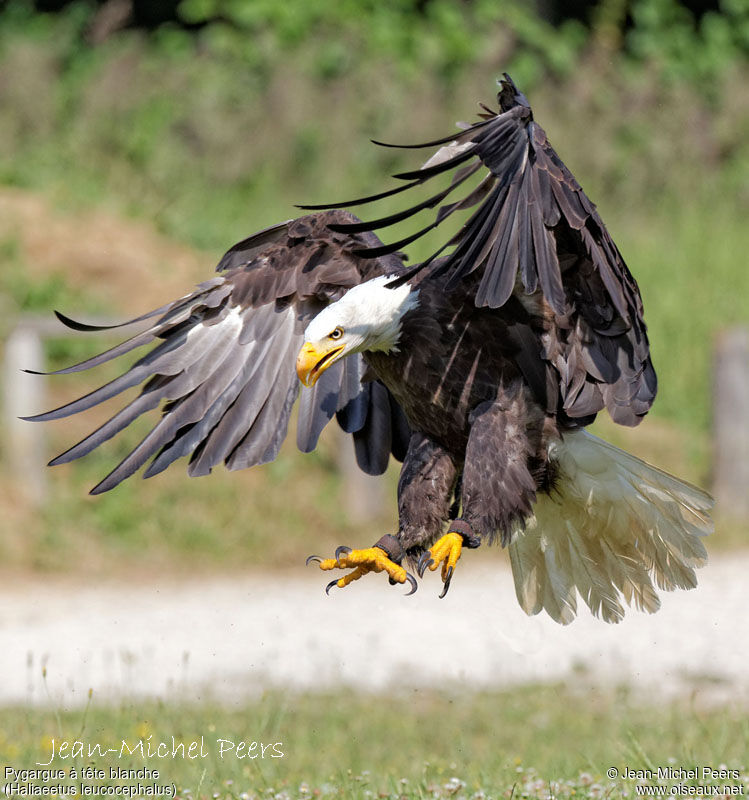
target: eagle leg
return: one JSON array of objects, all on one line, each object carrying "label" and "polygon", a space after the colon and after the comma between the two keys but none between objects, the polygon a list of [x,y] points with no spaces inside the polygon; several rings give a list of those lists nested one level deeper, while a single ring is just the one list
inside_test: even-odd
[{"label": "eagle leg", "polygon": [[332,587],[344,588],[354,581],[371,572],[387,572],[391,584],[408,582],[412,588],[407,595],[413,594],[417,588],[417,580],[398,563],[400,559],[386,547],[394,537],[386,535],[377,544],[370,548],[354,550],[344,546],[337,548],[334,558],[322,559],[317,556],[310,556],[306,563],[316,562],[321,570],[344,569],[353,569],[353,571],[329,583],[325,590],[327,594]]}]

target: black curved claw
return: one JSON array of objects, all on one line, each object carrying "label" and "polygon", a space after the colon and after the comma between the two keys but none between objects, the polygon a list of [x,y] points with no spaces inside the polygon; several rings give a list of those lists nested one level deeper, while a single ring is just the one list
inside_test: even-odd
[{"label": "black curved claw", "polygon": [[306,559],[305,564],[307,567],[310,563],[314,562],[318,563],[322,563],[322,558],[316,555],[311,555]]},{"label": "black curved claw", "polygon": [[347,554],[351,552],[351,548],[346,546],[339,546],[335,552],[335,560],[339,560],[341,554]]},{"label": "black curved claw", "polygon": [[445,597],[449,589],[454,568],[451,565],[448,569],[446,578],[444,582],[444,587],[442,592],[439,596],[440,600]]},{"label": "black curved claw", "polygon": [[406,579],[412,587],[410,591],[405,594],[405,596],[409,596],[413,594],[417,590],[418,586],[417,581],[411,573],[407,572],[406,575]]},{"label": "black curved claw", "polygon": [[325,591],[326,595],[329,595],[330,590],[336,585],[339,579],[334,579],[326,586]]},{"label": "black curved claw", "polygon": [[434,562],[431,556],[431,552],[428,550],[421,554],[417,564],[417,571],[420,578],[423,578],[424,573],[429,566],[434,563]]}]

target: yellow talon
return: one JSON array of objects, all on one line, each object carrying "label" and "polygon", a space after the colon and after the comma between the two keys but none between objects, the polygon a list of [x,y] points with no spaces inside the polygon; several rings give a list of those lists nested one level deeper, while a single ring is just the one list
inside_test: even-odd
[{"label": "yellow talon", "polygon": [[447,573],[450,568],[454,568],[461,555],[463,543],[463,539],[462,535],[454,532],[448,532],[437,541],[430,551],[431,557],[435,562],[428,567],[432,571],[437,569],[440,563],[442,563],[442,578],[444,582],[447,578]]},{"label": "yellow talon", "polygon": [[342,589],[354,581],[371,572],[387,572],[391,582],[402,584],[408,581],[412,588],[411,594],[416,589],[416,580],[403,567],[391,560],[382,548],[375,546],[370,548],[355,550],[351,550],[342,547],[337,549],[336,558],[321,559],[312,556],[308,559],[308,563],[313,560],[318,562],[319,568],[323,570],[342,569],[353,569],[353,571],[330,583],[326,589],[326,593],[334,585]]},{"label": "yellow talon", "polygon": [[424,570],[427,566],[433,572],[442,564],[442,578],[444,585],[443,591],[440,597],[444,597],[449,587],[455,567],[461,555],[463,544],[463,535],[451,531],[442,536],[432,547],[422,555],[419,561],[419,574],[423,575]]},{"label": "yellow talon", "polygon": [[[339,588],[343,588],[364,575],[368,572],[360,566],[355,569],[354,571],[343,576],[337,580],[335,585]],[[331,558],[327,561],[333,560]],[[321,566],[322,569],[326,568]]]},{"label": "yellow talon", "polygon": [[341,555],[338,559],[332,558],[321,561],[320,568],[324,570],[329,570],[337,568],[357,568],[357,571],[361,570],[361,574],[356,576],[353,580],[369,572],[379,572],[386,571],[392,579],[399,583],[404,583],[406,579],[406,570],[389,559],[384,551],[378,547],[372,547],[366,549],[354,550]]}]

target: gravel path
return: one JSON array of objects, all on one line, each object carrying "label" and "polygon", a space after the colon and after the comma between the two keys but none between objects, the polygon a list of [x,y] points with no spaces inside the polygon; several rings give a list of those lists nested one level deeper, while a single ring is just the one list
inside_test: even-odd
[{"label": "gravel path", "polygon": [[89,687],[100,697],[158,696],[163,698],[213,696],[230,703],[272,686],[303,690],[350,686],[366,689],[467,684],[474,688],[568,679],[587,684],[627,683],[662,694],[697,692],[702,699],[743,702],[749,699],[748,552],[714,559],[701,573],[697,590],[663,595],[663,609],[653,617],[633,611],[619,626],[607,626],[583,611],[572,625],[562,628],[543,615],[528,619],[517,605],[509,571],[496,566],[466,567],[458,572],[447,600],[437,600],[437,577],[430,574],[413,597],[403,597],[403,587],[390,587],[381,574],[326,597],[322,590],[329,577],[313,570],[273,577],[262,575],[181,582],[78,584],[43,581],[7,583],[0,590],[0,704],[53,702],[67,707],[85,703]]}]

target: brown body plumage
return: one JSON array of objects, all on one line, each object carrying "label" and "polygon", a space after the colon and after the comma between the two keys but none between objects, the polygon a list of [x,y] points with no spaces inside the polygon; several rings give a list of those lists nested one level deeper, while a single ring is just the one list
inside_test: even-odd
[{"label": "brown body plumage", "polygon": [[[401,481],[401,521],[399,535],[405,548],[416,556],[442,533],[447,516],[436,516],[432,507],[433,483],[439,471],[439,484],[448,490],[441,502],[443,509],[461,475],[462,516],[479,535],[508,541],[514,519],[520,521],[530,513],[537,488],[551,486],[550,466],[544,449],[547,437],[558,436],[555,416],[544,413],[543,398],[535,396],[523,374],[523,356],[515,337],[532,337],[539,352],[544,321],[530,315],[515,297],[500,310],[476,307],[469,290],[445,292],[446,279],[424,280],[421,273],[411,281],[419,291],[419,307],[405,315],[398,354],[370,353],[364,357],[401,406],[412,429],[421,434],[412,444]],[[406,484],[410,489],[407,503],[402,497]],[[431,458],[439,464],[424,470]],[[419,475],[424,484],[419,497]]]}]

